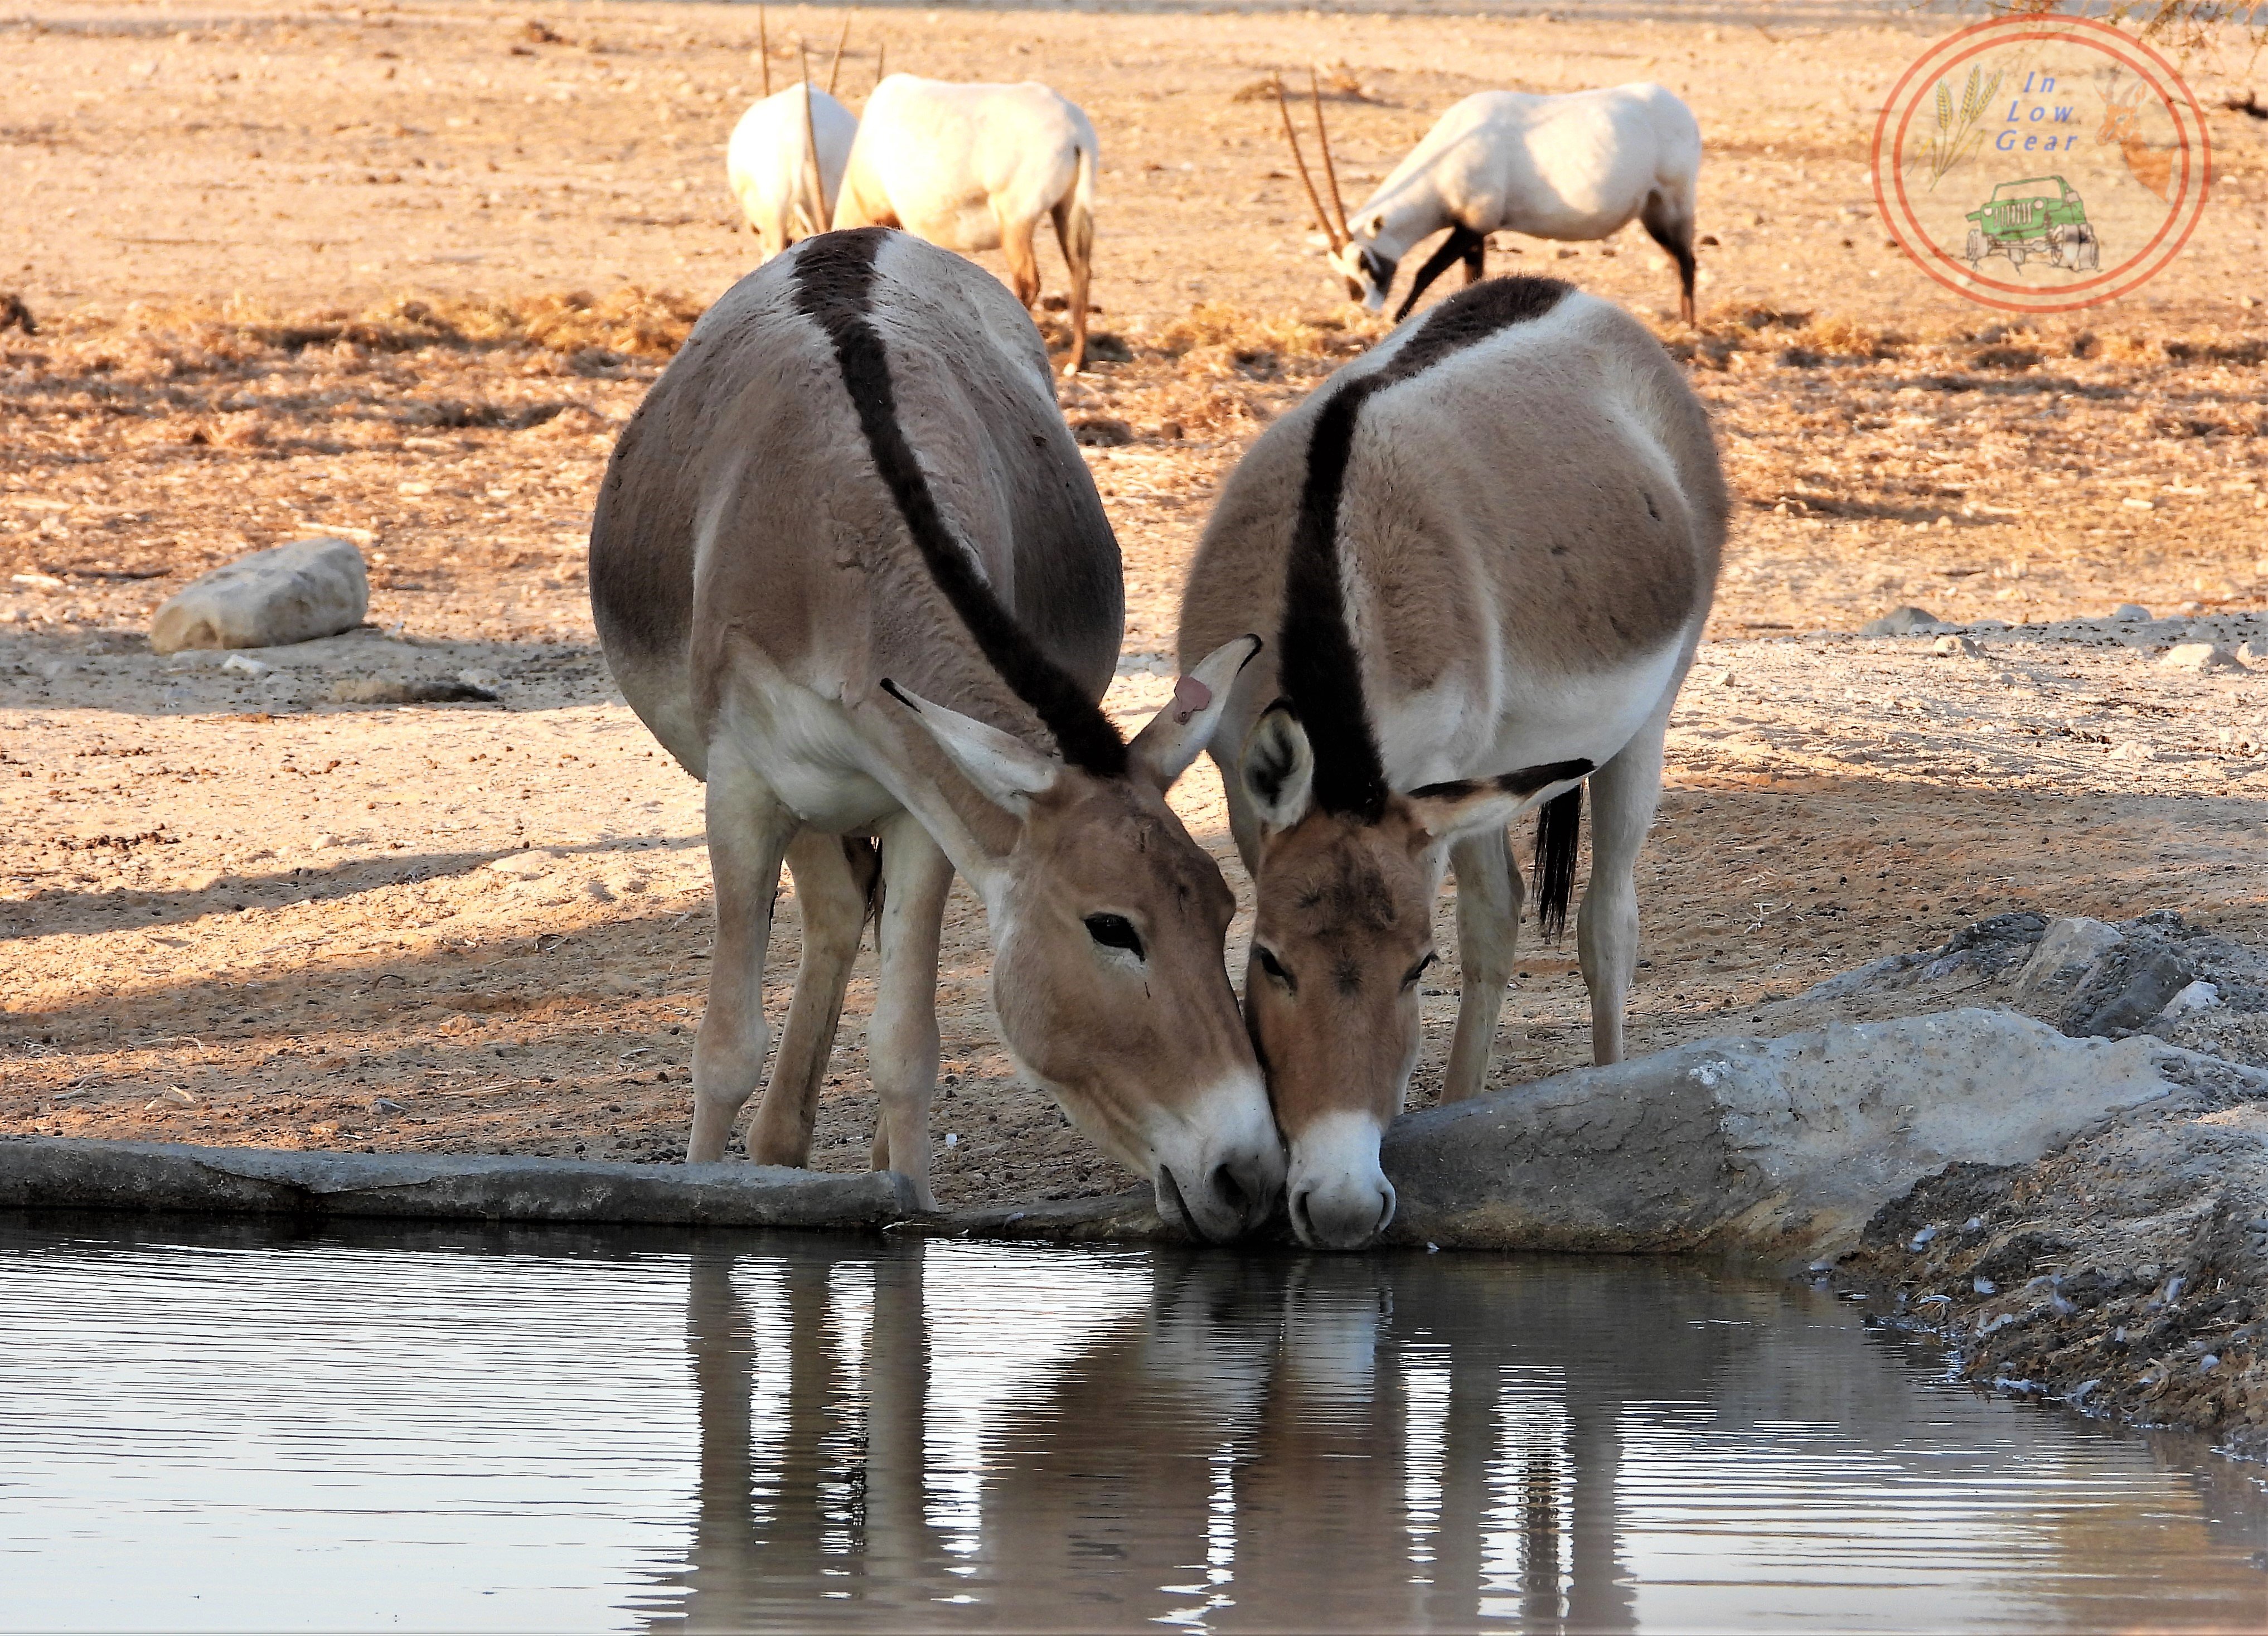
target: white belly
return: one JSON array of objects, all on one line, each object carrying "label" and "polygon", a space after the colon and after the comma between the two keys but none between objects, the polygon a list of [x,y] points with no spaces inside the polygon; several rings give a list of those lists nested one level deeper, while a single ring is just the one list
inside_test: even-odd
[{"label": "white belly", "polygon": [[737,689],[718,726],[732,741],[735,755],[769,783],[777,798],[809,827],[833,834],[865,829],[901,808],[901,803],[866,770],[873,752],[842,704],[777,675]]},{"label": "white belly", "polygon": [[1682,639],[1608,671],[1573,676],[1525,672],[1510,664],[1486,696],[1454,682],[1381,709],[1376,723],[1390,786],[1400,791],[1457,779],[1484,777],[1557,762],[1581,759],[1603,766],[1641,729],[1677,680],[1684,645]]}]

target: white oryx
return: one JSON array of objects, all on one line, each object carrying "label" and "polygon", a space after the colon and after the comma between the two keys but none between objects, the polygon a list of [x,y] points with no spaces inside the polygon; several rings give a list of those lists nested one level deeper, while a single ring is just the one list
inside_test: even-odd
[{"label": "white oryx", "polygon": [[1464,262],[1469,284],[1484,276],[1487,235],[1499,229],[1557,241],[1605,240],[1635,218],[1678,265],[1683,318],[1694,320],[1696,192],[1703,146],[1695,116],[1675,94],[1657,84],[1635,83],[1555,96],[1489,91],[1470,95],[1450,108],[1350,218],[1340,199],[1319,96],[1314,107],[1336,222],[1317,195],[1285,107],[1285,129],[1336,268],[1346,280],[1350,298],[1374,312],[1382,308],[1401,261],[1418,243],[1446,228],[1449,234],[1418,273],[1395,318],[1405,316],[1425,289],[1454,262]]},{"label": "white oryx", "polygon": [[1281,635],[1239,678],[1210,747],[1223,772],[1235,844],[1258,888],[1245,1005],[1291,1156],[1289,1201],[1293,1228],[1310,1245],[1346,1248],[1368,1241],[1391,1220],[1395,1195],[1378,1165],[1380,1135],[1402,1106],[1419,1046],[1418,981],[1433,957],[1432,913],[1446,864],[1456,871],[1462,991],[1443,1100],[1474,1096],[1488,1071],[1524,892],[1505,826],[1538,803],[1538,919],[1563,924],[1575,866],[1584,777],[1593,791],[1593,869],[1578,931],[1598,1062],[1618,1061],[1638,932],[1632,866],[1658,802],[1666,722],[1712,604],[1728,504],[1708,419],[1681,371],[1623,310],[1550,279],[1494,279],[1458,293],[1345,369],[1261,436],[1233,472],[1206,527],[1184,594],[1178,642],[1187,655],[1249,628]]},{"label": "white oryx", "polygon": [[941,916],[956,869],[984,902],[994,954],[991,999],[1013,1058],[1105,1149],[1156,1182],[1161,1212],[1210,1239],[1234,1236],[1273,1207],[1284,1165],[1263,1085],[1223,962],[1233,900],[1216,865],[1163,800],[1165,790],[1202,749],[1257,637],[1237,635],[1181,680],[1173,701],[1129,744],[1098,708],[1122,640],[1123,591],[1119,549],[1057,403],[1037,332],[998,284],[970,263],[902,234],[867,229],[809,239],[739,282],[706,312],[620,438],[593,521],[590,571],[593,611],[610,667],[632,706],[676,760],[703,781],[718,922],[706,1010],[696,1043],[690,1161],[716,1161],[766,1064],[763,974],[780,867],[792,868],[803,921],[803,955],[776,1064],[747,1142],[758,1161],[803,1164],[848,976],[879,882],[880,977],[867,1040],[880,1112],[873,1161],[905,1173],[929,1203],[927,1117],[940,1050],[935,1008]]},{"label": "white oryx", "polygon": [[751,229],[761,242],[761,259],[770,259],[799,240],[827,231],[858,125],[858,119],[831,94],[804,81],[753,104],[736,124],[725,153],[728,183]]},{"label": "white oryx", "polygon": [[1084,364],[1092,268],[1097,139],[1088,116],[1060,94],[1034,81],[1012,85],[956,84],[895,73],[880,82],[866,104],[832,220],[836,228],[876,225],[897,226],[948,249],[968,252],[1001,248],[1007,258],[1016,296],[1028,309],[1042,288],[1033,240],[1040,218],[1050,217],[1069,272],[1071,344],[1064,372],[1076,372]]}]

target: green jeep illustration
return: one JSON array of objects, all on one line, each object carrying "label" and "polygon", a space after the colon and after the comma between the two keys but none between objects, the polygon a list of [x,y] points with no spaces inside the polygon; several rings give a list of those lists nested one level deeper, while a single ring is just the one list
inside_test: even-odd
[{"label": "green jeep illustration", "polygon": [[2080,196],[2060,175],[2002,182],[1995,188],[1990,199],[1981,209],[1966,214],[1971,224],[1963,255],[1974,269],[1991,254],[2005,254],[2013,267],[2021,268],[2030,255],[2043,255],[2066,270],[2092,271],[2099,266],[2099,244]]}]

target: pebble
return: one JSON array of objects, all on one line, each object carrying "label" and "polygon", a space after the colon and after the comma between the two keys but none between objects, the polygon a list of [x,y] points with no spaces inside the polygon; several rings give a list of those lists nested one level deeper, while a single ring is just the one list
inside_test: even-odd
[{"label": "pebble", "polygon": [[381,1096],[374,1099],[370,1105],[370,1109],[373,1114],[381,1115],[397,1114],[406,1111],[406,1105],[392,1099]]},{"label": "pebble", "polygon": [[2147,608],[2130,603],[2119,605],[2109,617],[2115,622],[2149,622],[2153,617]]},{"label": "pebble", "polygon": [[1980,645],[1966,636],[1956,634],[1948,634],[1936,638],[1932,648],[1933,652],[1940,655],[1973,657],[1981,655],[1984,651]]},{"label": "pebble", "polygon": [[232,652],[222,663],[219,667],[222,671],[251,678],[257,678],[271,674],[275,667],[240,652]]}]

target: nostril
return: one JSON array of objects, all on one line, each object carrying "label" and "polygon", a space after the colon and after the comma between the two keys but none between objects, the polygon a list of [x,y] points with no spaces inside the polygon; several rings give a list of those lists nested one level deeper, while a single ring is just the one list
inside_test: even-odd
[{"label": "nostril", "polygon": [[1296,1236],[1305,1244],[1314,1246],[1317,1242],[1307,1204],[1312,1189],[1302,1189],[1292,1195],[1289,1202],[1288,1212]]},{"label": "nostril", "polygon": [[1210,1183],[1214,1197],[1229,1213],[1241,1223],[1248,1219],[1251,1202],[1247,1190],[1228,1165],[1225,1163],[1217,1167],[1211,1175]]}]

